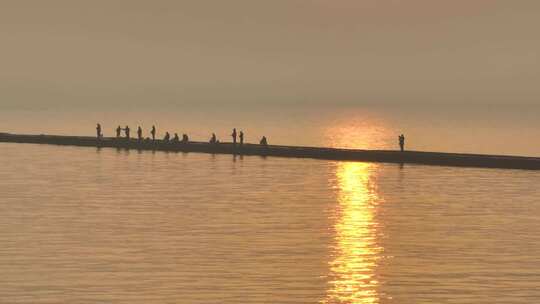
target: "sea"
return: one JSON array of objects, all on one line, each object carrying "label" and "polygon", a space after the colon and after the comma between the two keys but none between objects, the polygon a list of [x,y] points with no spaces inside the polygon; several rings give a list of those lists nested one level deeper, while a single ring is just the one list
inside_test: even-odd
[{"label": "sea", "polygon": [[[139,151],[119,149],[0,143],[0,303],[156,303],[525,303],[540,303],[540,171],[464,168],[232,155]],[[106,136],[113,136],[117,126],[143,127],[146,137],[153,124],[161,138],[165,132],[187,134],[191,140],[207,141],[213,131],[221,141],[229,141],[232,128],[244,131],[246,142],[257,142],[266,135],[269,144],[374,149],[398,149],[398,135],[405,134],[407,150],[515,155],[540,157],[540,107],[535,105],[331,105],[199,105],[194,104],[101,109],[78,107],[0,108],[0,131],[21,134],[94,135],[96,123],[100,123]]]}]

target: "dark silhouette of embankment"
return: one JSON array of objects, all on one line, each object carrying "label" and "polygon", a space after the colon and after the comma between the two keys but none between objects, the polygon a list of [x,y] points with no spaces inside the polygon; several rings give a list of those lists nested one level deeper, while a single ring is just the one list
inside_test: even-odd
[{"label": "dark silhouette of embankment", "polygon": [[378,150],[363,150],[307,147],[251,144],[235,145],[231,143],[224,143],[212,144],[203,142],[171,141],[156,140],[152,141],[148,140],[142,141],[134,139],[101,137],[103,138],[72,136],[37,135],[20,135],[4,133],[0,133],[0,142],[61,145],[88,147],[106,147],[127,149],[169,151],[251,155],[284,157],[305,158],[345,161],[355,161],[397,163],[403,164],[408,163],[444,166],[475,167],[488,168],[515,169],[540,170],[540,158],[536,157],[503,156],[491,155],[467,154],[431,152]]}]

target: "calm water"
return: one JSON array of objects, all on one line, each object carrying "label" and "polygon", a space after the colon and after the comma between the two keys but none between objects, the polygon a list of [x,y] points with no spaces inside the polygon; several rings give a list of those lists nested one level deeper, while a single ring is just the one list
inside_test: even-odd
[{"label": "calm water", "polygon": [[[320,161],[316,160],[173,153],[30,145],[0,144],[0,303],[531,303],[540,300],[540,171],[478,169]],[[485,114],[486,120],[473,124],[473,114],[444,119],[443,111],[417,119],[419,113],[393,120],[395,113],[353,109],[331,112],[321,109],[302,114],[298,109],[279,117],[277,110],[263,115],[229,116],[244,122],[248,129],[288,143],[367,147],[393,147],[395,125],[406,125],[412,146],[427,150],[431,143],[438,150],[540,155],[539,145],[531,144],[540,131],[531,111]],[[112,119],[93,114],[79,116],[66,110],[37,120],[36,115],[19,111],[2,113],[1,130],[15,132],[92,134],[95,119],[112,125]],[[162,115],[163,125],[181,130],[200,130],[201,113],[168,112]],[[213,128],[228,127],[229,122],[218,112],[208,114]],[[457,125],[453,134],[438,134],[452,124]],[[136,121],[137,112],[129,112],[126,120]],[[506,144],[491,138],[488,134],[499,134]],[[281,123],[272,128],[271,117]],[[89,132],[79,125],[89,122]]]}]

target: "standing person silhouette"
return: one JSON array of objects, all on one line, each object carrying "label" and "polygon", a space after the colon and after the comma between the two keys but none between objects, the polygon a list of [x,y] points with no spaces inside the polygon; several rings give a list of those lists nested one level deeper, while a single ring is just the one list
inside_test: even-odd
[{"label": "standing person silhouette", "polygon": [[233,128],[233,131],[231,135],[233,139],[233,145],[236,145],[237,141],[237,133],[236,128]]},{"label": "standing person silhouette", "polygon": [[215,133],[212,133],[211,139],[210,139],[209,143],[214,144],[218,143],[217,142],[217,139]]},{"label": "standing person silhouette", "polygon": [[155,141],[156,131],[156,129],[154,125],[153,124],[151,131],[152,141]]},{"label": "standing person silhouette", "polygon": [[142,134],[143,132],[141,127],[139,126],[137,130],[137,134],[139,142],[140,140],[141,142],[143,138]]},{"label": "standing person silhouette", "polygon": [[239,137],[240,145],[242,146],[244,142],[244,135],[243,131],[240,131],[239,133]]},{"label": "standing person silhouette", "polygon": [[102,132],[102,128],[100,124],[98,122],[96,128],[97,138],[100,139],[103,137]]},{"label": "standing person silhouette", "polygon": [[125,129],[124,129],[126,137],[126,139],[128,139],[129,141],[130,137],[130,130],[129,126],[126,125]]},{"label": "standing person silhouette", "polygon": [[403,134],[402,134],[398,137],[399,141],[400,151],[403,152],[404,150],[405,142],[405,138]]},{"label": "standing person silhouette", "polygon": [[116,138],[120,138],[122,129],[120,125],[116,128]]}]

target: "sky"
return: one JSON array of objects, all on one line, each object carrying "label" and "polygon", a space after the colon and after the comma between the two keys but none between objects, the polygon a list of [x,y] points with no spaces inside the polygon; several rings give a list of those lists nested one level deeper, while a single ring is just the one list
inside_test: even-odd
[{"label": "sky", "polygon": [[50,1],[2,0],[0,7],[0,106],[33,107],[58,105],[101,107],[131,105],[248,103],[253,104],[403,104],[422,103],[445,104],[533,104],[540,102],[540,40],[537,35],[540,24],[540,1],[534,0],[406,0],[290,0],[140,1],[136,0]]}]

